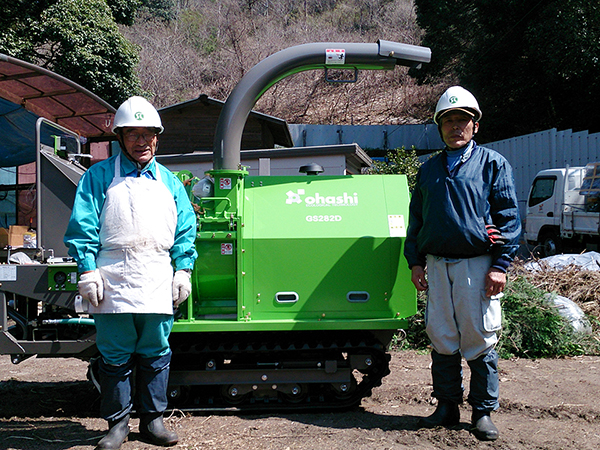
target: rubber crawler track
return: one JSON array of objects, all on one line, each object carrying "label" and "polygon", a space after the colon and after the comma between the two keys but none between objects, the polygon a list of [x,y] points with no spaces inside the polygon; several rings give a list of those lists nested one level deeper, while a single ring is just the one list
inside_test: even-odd
[{"label": "rubber crawler track", "polygon": [[389,374],[390,355],[385,352],[393,332],[374,333],[354,330],[349,331],[222,333],[199,334],[175,333],[170,337],[173,356],[171,366],[171,381],[169,389],[170,408],[191,411],[288,411],[342,409],[348,409],[359,405],[362,399],[371,395],[372,389],[380,385],[383,377]]}]

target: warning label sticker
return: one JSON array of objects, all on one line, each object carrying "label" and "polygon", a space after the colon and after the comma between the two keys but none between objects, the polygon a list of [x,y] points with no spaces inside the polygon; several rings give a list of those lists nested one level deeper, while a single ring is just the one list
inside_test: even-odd
[{"label": "warning label sticker", "polygon": [[233,244],[231,243],[222,243],[221,246],[221,254],[224,255],[232,255],[233,253]]},{"label": "warning label sticker", "polygon": [[225,190],[233,189],[232,188],[232,179],[230,178],[220,178],[219,181],[219,185],[220,189]]},{"label": "warning label sticker", "polygon": [[326,59],[325,63],[335,65],[341,65],[345,64],[345,49],[326,49]]},{"label": "warning label sticker", "polygon": [[0,281],[17,281],[17,269],[16,265],[0,265]]},{"label": "warning label sticker", "polygon": [[405,223],[403,215],[388,215],[388,221],[390,237],[406,237],[406,230]]}]

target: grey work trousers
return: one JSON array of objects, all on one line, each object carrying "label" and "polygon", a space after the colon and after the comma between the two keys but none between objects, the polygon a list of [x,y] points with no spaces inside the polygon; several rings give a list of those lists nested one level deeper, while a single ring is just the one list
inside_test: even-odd
[{"label": "grey work trousers", "polygon": [[497,368],[498,356],[494,349],[497,339],[496,331],[501,328],[501,310],[500,299],[487,297],[485,293],[485,279],[492,262],[489,255],[465,259],[449,259],[427,255],[427,269],[429,289],[425,319],[427,333],[434,349],[432,356],[433,396],[442,401],[461,403],[463,394],[461,358],[465,357],[471,370],[470,390],[468,400],[475,410],[492,411],[498,408],[499,384]]}]

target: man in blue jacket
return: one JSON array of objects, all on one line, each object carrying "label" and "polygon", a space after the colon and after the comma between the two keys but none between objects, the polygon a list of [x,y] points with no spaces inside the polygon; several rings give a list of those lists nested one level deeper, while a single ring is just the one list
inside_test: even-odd
[{"label": "man in blue jacket", "polygon": [[[139,431],[145,439],[156,445],[171,446],[178,442],[177,434],[164,428],[162,415],[167,406],[167,390],[171,353],[168,339],[174,320],[173,311],[191,292],[190,274],[195,260],[196,217],[182,183],[166,168],[156,162],[154,157],[158,146],[158,135],[164,130],[156,108],[142,97],[131,97],[120,106],[115,115],[113,128],[121,147],[121,152],[92,166],[80,179],[65,240],[81,274],[78,286],[81,296],[89,302],[89,311],[94,317],[97,334],[96,343],[101,356],[99,363],[101,395],[101,414],[108,422],[110,432],[98,443],[97,450],[118,450],[129,433],[129,417],[134,405],[132,394],[134,384],[136,391],[135,408],[140,417]],[[136,373],[136,383],[131,379]]]},{"label": "man in blue jacket", "polygon": [[481,440],[496,440],[498,431],[489,414],[499,407],[498,355],[494,349],[498,339],[496,333],[501,327],[501,312],[500,297],[506,283],[506,271],[517,251],[521,228],[512,170],[505,158],[495,151],[477,145],[473,138],[478,129],[482,113],[474,96],[461,86],[452,86],[438,100],[434,118],[446,147],[444,151],[425,162],[419,170],[417,181],[411,200],[408,233],[404,252],[412,273],[412,281],[419,292],[429,290],[426,311],[426,330],[432,344],[433,397],[438,398],[438,406],[431,416],[420,419],[419,425],[423,427],[450,426],[458,425],[460,421],[459,405],[463,400],[461,359],[466,359],[471,371],[471,379],[468,400],[472,407],[472,433]]}]

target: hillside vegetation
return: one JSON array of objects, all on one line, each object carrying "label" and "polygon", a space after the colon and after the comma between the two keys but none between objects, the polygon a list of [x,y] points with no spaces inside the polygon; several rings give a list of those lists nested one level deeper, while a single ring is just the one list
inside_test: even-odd
[{"label": "hillside vegetation", "polygon": [[429,121],[439,95],[450,85],[461,84],[475,94],[484,113],[477,141],[484,143],[553,128],[600,132],[596,117],[597,99],[600,95],[600,2],[585,0],[519,0],[491,1],[467,0],[460,3],[444,0],[40,0],[5,0],[0,21],[0,52],[36,64],[72,79],[115,106],[133,94],[147,95],[159,107],[189,100],[203,93],[224,101],[240,78],[256,63],[281,49],[308,42],[356,42],[373,43],[380,39],[427,46],[432,49],[432,60],[420,70],[401,68],[385,73],[364,71],[357,83],[327,84],[322,72],[315,71],[296,75],[272,87],[255,108],[260,111],[286,119],[290,123],[339,124],[401,124]]},{"label": "hillside vegetation", "polygon": [[158,104],[163,105],[195,97],[199,91],[223,100],[243,74],[260,60],[282,48],[308,42],[375,42],[378,38],[432,48],[432,61],[419,71],[398,68],[391,73],[361,73],[359,83],[328,85],[320,72],[298,75],[274,87],[257,106],[258,110],[281,117],[293,123],[388,124],[424,122],[430,118],[438,96],[448,85],[461,84],[476,95],[484,113],[478,139],[483,143],[552,128],[599,131],[595,115],[600,86],[597,75],[600,68],[600,3],[586,0],[509,0],[502,2],[465,1],[459,5],[445,0],[223,0],[145,0],[146,3],[161,2],[174,4],[171,21],[145,20],[140,14],[124,34],[141,48],[139,74],[143,88],[153,93]]},{"label": "hillside vegetation", "polygon": [[[360,42],[373,43],[380,39],[418,45],[423,34],[417,24],[412,0],[331,0],[237,1],[188,0],[179,2],[173,19],[168,21],[148,15],[139,15],[133,26],[121,26],[124,36],[139,47],[140,62],[138,72],[142,88],[152,96],[152,101],[160,107],[192,99],[202,93],[224,101],[235,85],[248,70],[264,58],[287,47],[312,42]],[[257,104],[255,110],[284,119],[291,123],[336,124],[394,124],[423,122],[431,116],[436,99],[443,89],[441,84],[418,86],[405,68],[399,67],[392,71],[362,71],[357,82],[332,84],[325,81],[323,71],[313,71],[297,74],[282,81],[270,89]]]}]

